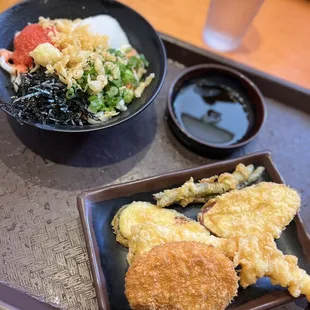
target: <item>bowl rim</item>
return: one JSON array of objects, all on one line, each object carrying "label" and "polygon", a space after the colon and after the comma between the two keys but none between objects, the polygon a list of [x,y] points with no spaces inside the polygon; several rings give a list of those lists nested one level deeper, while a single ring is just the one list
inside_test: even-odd
[{"label": "bowl rim", "polygon": [[[168,109],[169,115],[174,124],[187,139],[191,140],[197,144],[215,149],[222,150],[232,150],[243,146],[254,140],[260,131],[264,124],[266,120],[266,109],[263,96],[261,92],[255,84],[250,79],[240,72],[236,70],[224,65],[212,64],[200,64],[189,67],[184,70],[174,79],[169,88],[168,97]],[[205,70],[206,72],[210,70],[216,70],[223,71],[229,73],[235,77],[232,77],[241,80],[247,84],[255,93],[259,100],[259,104],[262,111],[262,116],[261,120],[258,124],[257,129],[246,139],[240,142],[234,144],[222,146],[218,144],[208,143],[197,138],[193,136],[185,130],[183,126],[179,123],[175,115],[173,107],[173,101],[174,94],[179,92],[175,90],[177,84],[185,75],[190,74],[196,71]],[[187,81],[192,79],[191,77]]]},{"label": "bowl rim", "polygon": [[[76,126],[69,126],[54,124],[45,124],[32,121],[22,121],[19,123],[30,125],[47,131],[66,132],[72,133],[89,132],[93,131],[102,130],[116,126],[125,122],[131,119],[139,114],[147,108],[155,99],[159,93],[165,81],[166,76],[167,72],[167,55],[165,47],[163,42],[159,34],[147,19],[135,10],[132,8],[118,1],[108,1],[109,3],[125,9],[137,15],[154,33],[157,42],[160,48],[160,54],[162,54],[162,61],[163,69],[162,76],[159,80],[159,83],[154,92],[146,102],[142,105],[133,113],[129,115],[125,118],[121,119],[110,124],[100,123],[95,125],[91,124],[87,124],[82,127]],[[8,9],[1,13],[1,15],[8,13],[12,10],[12,15],[16,8],[22,5],[35,4],[36,0],[24,0],[8,8]],[[15,119],[15,121],[19,122],[5,107],[3,102],[0,98],[0,109],[6,113],[11,117]]]}]

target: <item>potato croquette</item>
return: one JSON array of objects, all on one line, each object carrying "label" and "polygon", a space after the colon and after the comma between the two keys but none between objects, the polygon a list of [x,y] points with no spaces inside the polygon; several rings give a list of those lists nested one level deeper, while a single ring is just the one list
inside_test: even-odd
[{"label": "potato croquette", "polygon": [[267,232],[272,234],[273,238],[279,238],[282,232],[285,228],[292,220],[298,211],[301,203],[300,195],[294,190],[283,184],[278,184],[270,182],[260,182],[262,183],[242,189],[229,192],[208,201],[202,209],[202,213],[198,214],[198,220],[208,229],[217,236],[225,238],[249,236],[250,235],[259,235]]},{"label": "potato croquette", "polygon": [[179,242],[172,242],[157,246],[153,248],[149,251],[136,258],[128,270],[125,281],[125,293],[127,297],[131,308],[138,310],[151,310],[155,309],[170,310],[174,309],[183,310],[220,310],[225,309],[232,299],[237,294],[238,280],[233,264],[223,253],[216,249],[199,242],[185,241]]}]

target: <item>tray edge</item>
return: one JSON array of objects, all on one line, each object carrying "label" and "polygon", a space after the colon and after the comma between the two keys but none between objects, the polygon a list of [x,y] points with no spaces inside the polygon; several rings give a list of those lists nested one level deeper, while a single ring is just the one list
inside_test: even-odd
[{"label": "tray edge", "polygon": [[[252,80],[259,88],[265,96],[275,99],[281,103],[298,109],[309,114],[310,110],[309,100],[310,96],[310,89],[304,87],[279,77],[251,67],[242,63],[228,58],[222,55],[216,53],[191,44],[179,39],[160,32],[158,32],[165,45],[168,58],[170,58],[169,54],[169,45],[175,45],[178,49],[179,58],[182,58],[182,50],[180,53],[180,49],[186,50],[210,61],[210,63],[216,63],[224,65],[239,71]],[[194,64],[200,64],[205,62],[198,61]],[[186,57],[188,61],[188,58],[195,58],[193,57]],[[181,63],[183,61],[176,60]],[[274,96],[275,93],[277,97]]]}]

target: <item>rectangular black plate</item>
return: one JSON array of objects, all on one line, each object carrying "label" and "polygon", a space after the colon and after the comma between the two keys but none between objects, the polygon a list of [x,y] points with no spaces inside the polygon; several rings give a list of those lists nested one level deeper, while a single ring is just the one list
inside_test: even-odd
[{"label": "rectangular black plate", "polygon": [[[161,190],[182,184],[192,176],[196,179],[233,171],[238,163],[262,165],[267,169],[262,180],[284,183],[282,179],[274,165],[268,152],[262,152],[231,160],[187,170],[113,186],[105,187],[86,192],[78,198],[78,206],[85,235],[100,309],[106,309],[125,310],[129,308],[124,292],[124,280],[126,271],[128,267],[126,261],[127,249],[117,243],[111,227],[111,221],[120,207],[135,200],[140,200],[153,202],[152,194]],[[268,278],[262,278],[254,285],[245,290],[240,289],[238,295],[229,308],[241,310],[250,309],[269,309],[293,300],[289,294],[279,286],[272,286]],[[299,259],[299,266],[310,272],[310,267],[308,262],[310,255],[310,242],[299,217],[297,215],[284,232],[277,243],[279,248],[286,254],[296,255]],[[201,205],[195,205],[184,209],[177,206],[173,206],[177,211],[195,219]]]}]

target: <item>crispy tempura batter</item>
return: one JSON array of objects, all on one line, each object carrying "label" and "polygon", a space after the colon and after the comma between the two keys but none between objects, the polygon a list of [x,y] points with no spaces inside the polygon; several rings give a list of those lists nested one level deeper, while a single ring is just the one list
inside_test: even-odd
[{"label": "crispy tempura batter", "polygon": [[258,167],[255,171],[253,165],[246,166],[242,164],[238,164],[235,171],[232,174],[228,173],[224,173],[219,176],[216,176],[200,180],[200,183],[194,183],[193,177],[180,187],[158,193],[153,195],[155,200],[157,200],[157,206],[162,207],[166,207],[172,204],[177,203],[184,207],[191,203],[197,202],[202,203],[206,202],[211,198],[216,195],[222,194],[230,190],[245,186],[258,180],[264,170],[264,167]]},{"label": "crispy tempura batter", "polygon": [[233,264],[224,254],[217,250],[204,244],[196,242],[171,242],[156,247],[134,260],[133,264],[129,267],[125,281],[125,293],[127,297],[131,308],[141,310],[152,310],[156,309],[169,310],[221,310],[225,309],[237,292],[238,284],[238,279]]},{"label": "crispy tempura batter", "polygon": [[158,207],[148,202],[134,202],[121,208],[115,216],[112,222],[112,226],[118,242],[125,246],[128,246],[128,242],[134,234],[132,232],[132,227],[142,224],[148,225],[150,223],[157,224],[162,226],[176,228],[180,227],[186,231],[193,233],[202,233],[206,235],[210,234],[206,228],[197,222],[181,214],[174,210],[164,209]]},{"label": "crispy tempura batter", "polygon": [[233,261],[235,266],[240,265],[242,268],[240,272],[240,283],[244,288],[256,282],[259,277],[269,276],[273,285],[279,284],[283,287],[287,287],[291,295],[298,298],[303,293],[310,302],[310,276],[306,274],[306,272],[297,266],[298,258],[292,255],[285,255],[278,249],[271,233],[264,233],[264,234],[257,236],[240,237],[229,240],[226,253]]},{"label": "crispy tempura batter", "polygon": [[81,20],[58,19],[52,20],[41,17],[39,19],[39,24],[45,29],[50,29],[49,34],[54,46],[57,48],[60,55],[53,64],[51,63],[46,66],[47,72],[51,74],[56,73],[59,79],[70,88],[72,85],[76,85],[76,81],[81,78],[89,66],[89,62],[94,61],[97,59],[101,62],[105,61],[105,55],[108,49],[108,36],[96,35],[89,31],[89,25],[81,25]]},{"label": "crispy tempura batter", "polygon": [[226,238],[251,235],[258,235],[266,232],[270,232],[274,238],[279,238],[283,229],[289,224],[296,214],[300,206],[301,201],[299,195],[295,190],[291,189],[283,184],[279,184],[268,182],[264,182],[239,190],[235,190],[210,200],[202,209],[202,213],[198,214],[198,219],[203,225],[217,236]]},{"label": "crispy tempura batter", "polygon": [[212,246],[218,248],[223,251],[226,248],[227,240],[223,238],[218,238],[214,236],[209,235],[209,231],[197,231],[189,229],[185,226],[179,225],[175,225],[167,227],[162,226],[151,223],[148,223],[132,227],[132,233],[133,237],[129,240],[129,252],[127,258],[129,264],[140,255],[150,250],[155,246],[170,242],[181,241],[195,241],[204,243]]}]

